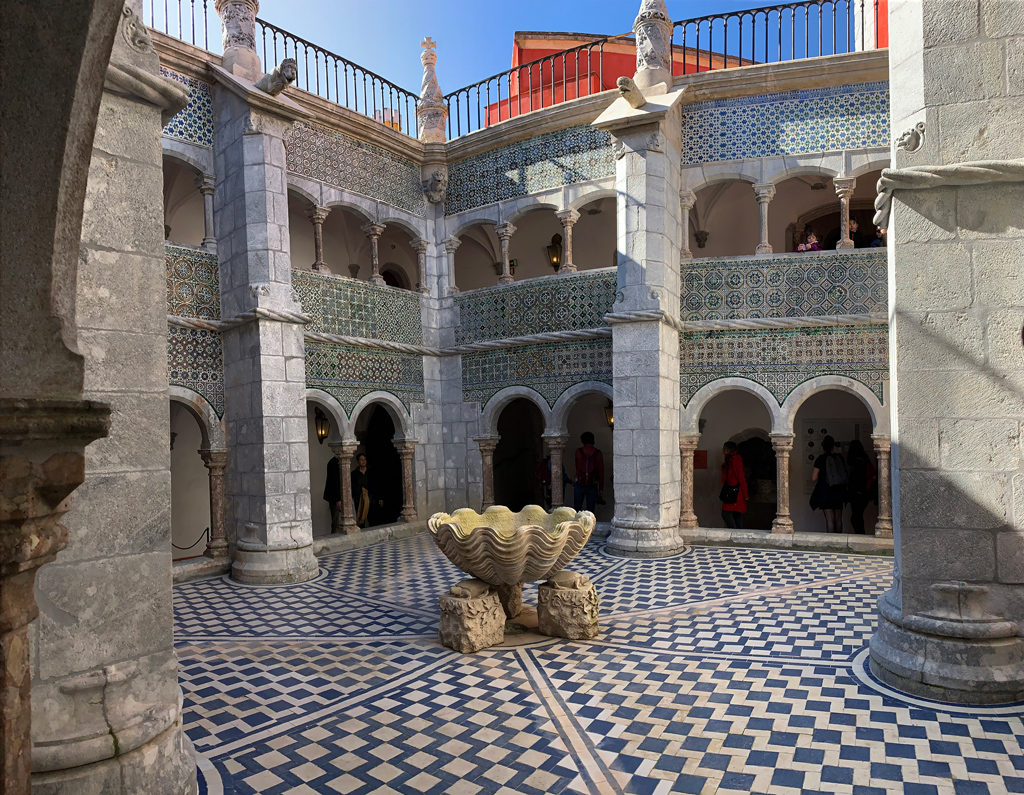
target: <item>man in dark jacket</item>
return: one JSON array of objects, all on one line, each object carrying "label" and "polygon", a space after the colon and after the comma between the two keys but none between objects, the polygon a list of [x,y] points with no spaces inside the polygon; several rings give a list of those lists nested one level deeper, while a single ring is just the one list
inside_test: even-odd
[{"label": "man in dark jacket", "polygon": [[329,503],[331,514],[331,533],[337,532],[340,527],[342,504],[342,494],[340,476],[340,466],[337,456],[332,456],[327,466],[327,472],[324,490],[323,499]]}]

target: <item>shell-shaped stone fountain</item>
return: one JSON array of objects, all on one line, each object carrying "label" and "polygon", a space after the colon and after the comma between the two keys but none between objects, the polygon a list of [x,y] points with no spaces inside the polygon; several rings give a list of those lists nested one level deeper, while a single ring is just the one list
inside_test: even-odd
[{"label": "shell-shaped stone fountain", "polygon": [[428,520],[428,526],[437,545],[449,560],[471,576],[494,586],[508,586],[547,579],[565,567],[582,549],[595,527],[596,519],[593,513],[562,507],[548,513],[538,505],[528,505],[516,514],[505,506],[491,506],[481,514],[467,508],[456,510],[453,514],[437,513]]}]

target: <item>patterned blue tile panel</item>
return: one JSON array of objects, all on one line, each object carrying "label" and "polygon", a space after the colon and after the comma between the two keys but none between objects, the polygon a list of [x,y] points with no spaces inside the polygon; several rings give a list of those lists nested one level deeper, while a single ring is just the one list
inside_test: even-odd
[{"label": "patterned blue tile panel", "polygon": [[887,257],[885,248],[803,255],[696,260],[681,267],[681,318],[685,321],[696,321],[745,318],[818,316],[887,312]]},{"label": "patterned blue tile panel", "polygon": [[361,281],[300,270],[292,270],[292,285],[298,294],[304,312],[311,315],[311,321],[306,327],[307,331],[422,345],[421,297],[419,293],[388,287],[377,286]]},{"label": "patterned blue tile panel", "polygon": [[889,94],[887,81],[880,81],[817,89],[801,90],[684,104],[682,111],[682,164],[688,165],[722,161],[889,146]]},{"label": "patterned blue tile panel", "polygon": [[164,128],[162,135],[206,147],[213,147],[214,135],[212,93],[210,85],[203,81],[160,67],[160,74],[181,83],[188,89],[188,99],[186,107],[177,113]]},{"label": "patterned blue tile panel", "polygon": [[219,267],[216,254],[195,248],[165,245],[165,258],[167,286],[168,315],[215,320],[220,318]]},{"label": "patterned blue tile panel", "polygon": [[508,386],[526,386],[538,391],[552,407],[560,395],[575,384],[587,381],[597,381],[612,385],[612,346],[610,338],[565,343],[527,345],[462,355],[463,379],[463,398],[465,402],[478,402],[483,406],[495,393]]},{"label": "patterned blue tile panel", "polygon": [[218,417],[223,417],[225,408],[224,393],[224,372],[221,335],[216,331],[183,328],[171,325],[168,330],[168,379],[170,384],[187,388],[203,396],[214,409]]},{"label": "patterned blue tile panel", "polygon": [[409,410],[412,403],[424,401],[423,357],[418,355],[350,347],[332,344],[307,341],[305,353],[307,387],[324,390],[335,397],[347,412],[351,412],[360,399],[371,392],[380,390],[392,393]]},{"label": "patterned blue tile panel", "polygon": [[355,139],[338,132],[303,122],[296,122],[286,136],[288,170],[319,182],[366,196],[421,217],[425,216],[426,200],[423,193],[419,167],[413,162],[383,149]]},{"label": "patterned blue tile panel", "polygon": [[525,140],[449,164],[449,181],[446,202],[446,214],[453,214],[502,200],[525,196],[548,189],[614,175],[614,162],[610,134],[586,124]]},{"label": "patterned blue tile panel", "polygon": [[606,326],[602,316],[611,311],[615,299],[617,278],[615,268],[577,273],[571,276],[552,276],[461,293],[454,298],[462,319],[456,333],[457,344],[516,337],[552,331],[590,329]]},{"label": "patterned blue tile panel", "polygon": [[799,385],[813,378],[825,375],[842,375],[861,382],[882,401],[885,385],[889,378],[887,326],[685,332],[680,335],[680,399],[685,406],[701,387],[719,378],[742,377],[761,384],[781,403]]}]

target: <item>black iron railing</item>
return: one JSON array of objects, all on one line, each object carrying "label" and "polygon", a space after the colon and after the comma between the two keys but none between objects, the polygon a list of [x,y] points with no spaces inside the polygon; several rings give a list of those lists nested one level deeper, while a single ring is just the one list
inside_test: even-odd
[{"label": "black iron railing", "polygon": [[[143,12],[144,21],[149,27],[209,51],[221,51],[221,25],[215,10],[214,0],[149,0],[148,5],[144,3]],[[212,40],[214,46],[212,50],[210,44]]]}]

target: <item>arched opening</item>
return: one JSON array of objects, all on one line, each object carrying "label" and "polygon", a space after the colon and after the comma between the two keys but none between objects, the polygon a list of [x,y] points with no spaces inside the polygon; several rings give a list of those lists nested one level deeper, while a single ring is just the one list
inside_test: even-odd
[{"label": "arched opening", "polygon": [[530,210],[518,217],[512,224],[517,228],[510,240],[509,252],[510,262],[515,261],[515,270],[514,277],[516,281],[552,275],[558,270],[550,264],[547,250],[548,246],[562,246],[564,252],[563,228],[553,209],[548,207],[539,207]]},{"label": "arched opening", "polygon": [[[835,203],[818,206],[797,216],[787,229],[788,252],[794,250],[799,241],[805,237],[807,230],[813,230],[821,243],[823,250],[835,250],[841,234],[840,209],[837,198]],[[850,221],[856,221],[857,229],[855,233],[851,230],[851,236],[857,248],[870,247],[876,237],[880,237],[873,223],[875,187],[882,171],[877,170],[857,177],[855,189],[850,201]]]},{"label": "arched opening", "polygon": [[[332,521],[332,504],[327,496],[336,496],[340,501],[340,481],[336,484],[328,484],[328,468],[334,455],[329,442],[340,441],[341,435],[334,419],[325,409],[310,400],[307,404],[307,431],[309,463],[311,514],[313,537],[321,537],[329,535],[333,532]],[[326,437],[321,441],[318,432],[318,421],[326,424]]]},{"label": "arched opening", "polygon": [[607,196],[582,205],[578,210],[580,216],[573,229],[573,261],[578,271],[615,267],[617,263],[616,219],[617,205],[615,196]]},{"label": "arched opening", "polygon": [[[565,490],[564,505],[574,505],[574,485],[577,476],[575,452],[581,448],[581,435],[586,432],[594,433],[594,445],[602,454],[604,472],[603,501],[598,500],[594,512],[599,522],[610,522],[614,514],[614,498],[613,464],[614,458],[612,427],[608,424],[608,410],[612,409],[611,401],[605,395],[598,393],[589,393],[580,396],[572,405],[567,417],[568,442],[563,461],[570,483]],[[552,483],[557,483],[553,476]]]},{"label": "arched opening", "polygon": [[[795,252],[800,242],[804,242],[807,233],[813,231],[823,250],[834,250],[839,237],[839,222],[840,202],[830,175],[813,173],[791,177],[776,184],[776,193],[769,206],[769,241],[776,253]],[[823,222],[806,225],[803,230],[796,230],[795,221],[809,213],[818,216]],[[831,245],[828,241],[831,235]]]},{"label": "arched opening", "polygon": [[170,400],[170,431],[171,517],[172,541],[172,559],[177,560],[203,555],[206,549],[211,522],[210,511],[209,473],[198,451],[203,447],[203,434],[197,418],[187,407],[174,400]]},{"label": "arched opening", "polygon": [[[394,523],[401,513],[403,502],[402,473],[401,460],[393,442],[396,434],[395,424],[389,411],[381,404],[370,404],[360,414],[355,427],[355,434],[360,444],[353,465],[353,473],[357,472],[358,455],[365,455],[367,459],[366,482],[371,506],[364,527]],[[354,508],[358,508],[359,494],[353,492]]]},{"label": "arched opening", "polygon": [[735,179],[716,182],[702,188],[695,193],[696,200],[691,211],[690,226],[690,248],[694,257],[716,257],[752,255],[760,239],[759,211],[751,183]]},{"label": "arched opening", "polygon": [[701,432],[697,467],[694,472],[694,509],[701,527],[723,527],[724,523],[721,514],[722,505],[718,498],[721,487],[721,467],[724,461],[723,445],[731,440],[739,445],[749,492],[747,513],[743,518],[743,528],[770,529],[776,510],[775,458],[770,443],[771,417],[763,402],[756,395],[741,389],[726,389],[710,399],[702,409],[699,421]]},{"label": "arched opening", "polygon": [[541,504],[543,497],[543,487],[537,471],[544,458],[543,447],[541,438],[544,428],[543,416],[537,406],[527,398],[517,398],[505,406],[498,418],[497,429],[500,438],[493,455],[494,493],[495,502],[516,511],[529,504]]},{"label": "arched opening", "polygon": [[196,248],[200,247],[205,236],[204,215],[204,200],[197,183],[203,175],[196,169],[175,158],[163,155],[163,192],[165,241],[172,244]]},{"label": "arched opening", "polygon": [[[403,227],[393,223],[387,223],[378,243],[378,249],[381,275],[388,286],[408,290],[418,289],[418,276],[417,255],[412,246],[413,236]],[[364,278],[369,278],[369,270]]]},{"label": "arched opening", "polygon": [[[826,388],[809,396],[799,407],[794,418],[794,447],[791,457],[790,485],[792,517],[796,531],[825,531],[825,522],[821,511],[811,511],[809,501],[813,488],[811,478],[815,462],[823,452],[821,444],[825,436],[832,436],[836,443],[835,451],[847,458],[852,440],[858,440],[864,448],[873,470],[877,474],[877,462],[873,449],[871,435],[873,430],[871,416],[868,409],[860,398],[846,391]],[[877,503],[869,498],[863,512],[864,526],[868,533],[872,533],[877,516]],[[852,507],[848,504],[843,509],[843,532],[851,532]]]},{"label": "arched opening", "polygon": [[494,223],[485,221],[473,225],[462,231],[459,236],[460,244],[454,255],[454,272],[455,284],[460,291],[467,291],[496,285],[501,269],[501,250]]},{"label": "arched opening", "polygon": [[[309,214],[313,206],[307,198],[289,189],[288,195],[289,233],[290,257],[292,269],[299,270],[312,270],[312,264],[315,260],[314,229]],[[333,261],[329,259],[325,250],[325,261],[332,263],[331,272],[336,272],[333,267]]]}]

